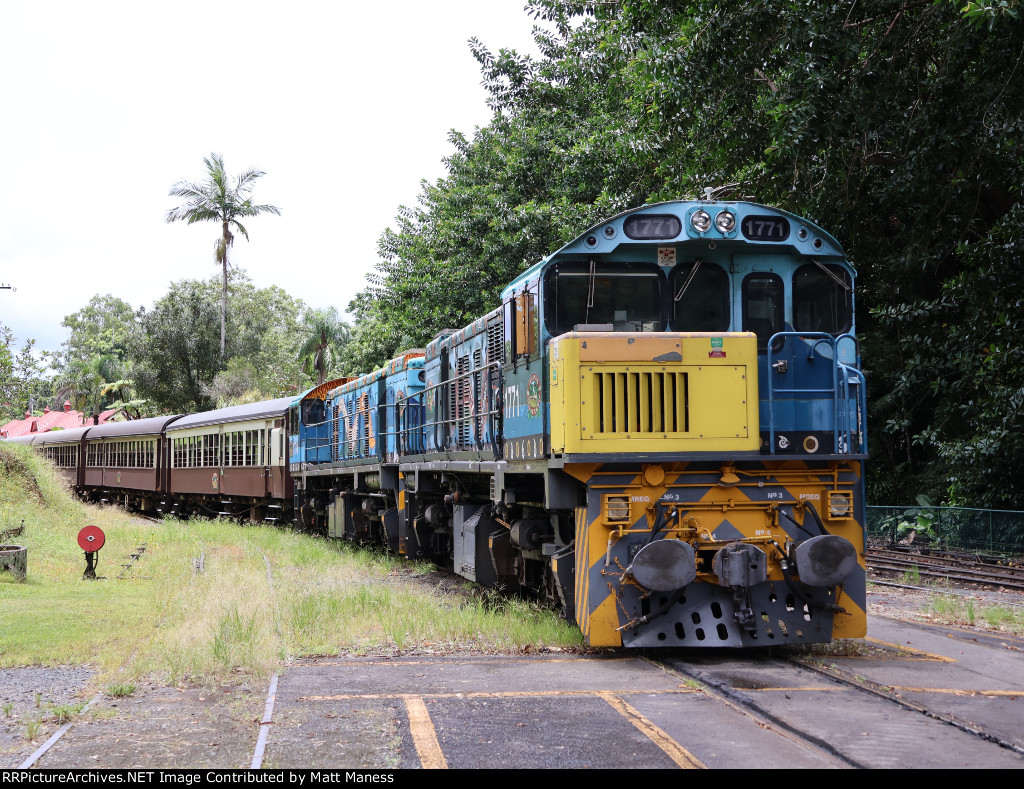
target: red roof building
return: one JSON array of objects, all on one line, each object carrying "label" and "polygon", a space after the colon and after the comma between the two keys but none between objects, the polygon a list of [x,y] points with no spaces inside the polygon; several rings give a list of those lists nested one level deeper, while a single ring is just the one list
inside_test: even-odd
[{"label": "red roof building", "polygon": [[[12,420],[0,426],[0,439],[12,438],[55,430],[82,427],[93,423],[92,418],[72,409],[69,401],[65,401],[62,411],[51,411],[47,407],[41,416],[32,416],[28,411],[23,420]],[[112,409],[101,412],[96,423],[101,424],[107,422],[117,411]]]}]

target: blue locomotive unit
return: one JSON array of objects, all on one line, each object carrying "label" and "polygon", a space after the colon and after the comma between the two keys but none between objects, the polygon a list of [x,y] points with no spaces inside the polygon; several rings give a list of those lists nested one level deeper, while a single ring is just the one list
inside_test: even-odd
[{"label": "blue locomotive unit", "polygon": [[289,407],[289,461],[296,519],[333,537],[384,544],[405,556],[430,558],[483,585],[544,595],[580,628],[588,644],[606,646],[764,646],[818,642],[866,634],[862,464],[866,460],[865,389],[854,325],[854,269],[836,240],[806,219],[747,202],[677,201],[643,207],[603,221],[517,277],[503,292],[501,306],[463,328],[444,332],[421,350],[408,351],[368,375],[323,385],[299,397]]}]

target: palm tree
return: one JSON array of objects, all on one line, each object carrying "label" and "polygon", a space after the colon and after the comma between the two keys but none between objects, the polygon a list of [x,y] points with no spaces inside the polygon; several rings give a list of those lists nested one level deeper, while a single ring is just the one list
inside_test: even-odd
[{"label": "palm tree", "polygon": [[335,308],[325,310],[309,309],[304,317],[304,330],[308,333],[298,352],[298,358],[302,362],[307,374],[316,373],[318,385],[324,382],[340,347],[350,340],[350,326],[341,320]]},{"label": "palm tree", "polygon": [[58,392],[59,396],[66,396],[71,400],[73,407],[84,412],[90,408],[93,417],[98,416],[103,409],[104,400],[109,391],[109,381],[116,377],[117,362],[112,355],[93,355],[86,359],[75,360],[68,371],[66,385]]},{"label": "palm tree", "polygon": [[223,360],[225,349],[227,292],[228,250],[233,244],[232,226],[248,238],[247,229],[239,222],[240,218],[257,216],[264,213],[280,214],[280,209],[271,205],[255,205],[250,201],[255,180],[264,175],[262,171],[250,169],[233,179],[225,172],[222,155],[212,153],[210,157],[203,160],[207,170],[208,178],[201,185],[181,180],[170,189],[170,196],[185,198],[186,202],[166,214],[167,223],[183,220],[190,224],[202,221],[221,222],[222,232],[215,245],[215,262],[223,267],[223,280],[221,322],[220,353]]}]

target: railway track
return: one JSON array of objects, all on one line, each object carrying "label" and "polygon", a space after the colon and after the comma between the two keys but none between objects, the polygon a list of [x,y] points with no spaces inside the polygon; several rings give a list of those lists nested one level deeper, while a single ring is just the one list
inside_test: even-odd
[{"label": "railway track", "polygon": [[1024,567],[1010,564],[996,564],[973,557],[969,558],[947,554],[912,553],[870,547],[867,552],[868,568],[877,572],[897,576],[915,575],[921,578],[936,579],[997,587],[1024,592]]},{"label": "railway track", "polygon": [[[870,768],[905,767],[922,760],[933,766],[952,766],[965,757],[951,754],[975,753],[979,760],[996,759],[1012,765],[1024,755],[1024,740],[1006,728],[1002,713],[986,709],[986,701],[994,699],[1005,705],[1017,697],[982,689],[957,691],[959,698],[951,705],[949,691],[937,688],[900,687],[895,681],[901,670],[892,668],[902,662],[925,661],[937,667],[948,661],[941,656],[912,650],[905,653],[893,643],[881,657],[866,654],[834,659],[791,654],[734,656],[670,658],[655,662],[700,684],[705,693],[755,721],[762,728],[773,730],[803,750],[837,767]],[[1007,650],[1005,639],[979,646],[978,639],[972,639],[972,649]],[[859,673],[871,674],[870,665],[879,675],[874,680]],[[927,674],[956,669],[937,668]],[[981,757],[983,748],[990,756]]]}]

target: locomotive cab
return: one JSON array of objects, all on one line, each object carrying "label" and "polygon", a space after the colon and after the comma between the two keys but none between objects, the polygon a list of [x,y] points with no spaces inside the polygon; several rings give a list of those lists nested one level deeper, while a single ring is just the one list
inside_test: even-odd
[{"label": "locomotive cab", "polygon": [[836,241],[810,223],[780,211],[743,203],[672,203],[629,212],[597,226],[527,272],[504,295],[510,357],[505,367],[504,441],[509,468],[529,472],[538,460],[546,461],[545,503],[550,511],[572,499],[560,481],[565,475],[577,481],[573,543],[559,540],[553,528],[541,554],[574,558],[574,614],[590,644],[739,646],[811,642],[864,633],[863,533],[864,386],[853,331],[853,270]]}]

